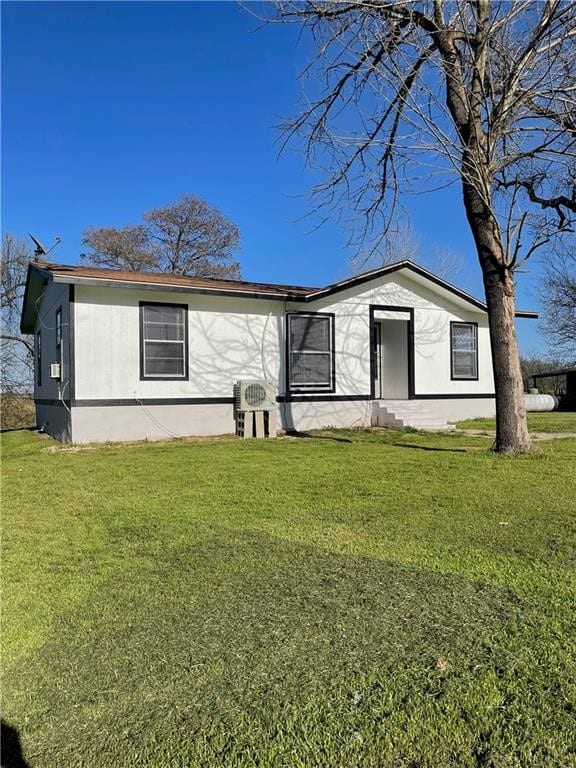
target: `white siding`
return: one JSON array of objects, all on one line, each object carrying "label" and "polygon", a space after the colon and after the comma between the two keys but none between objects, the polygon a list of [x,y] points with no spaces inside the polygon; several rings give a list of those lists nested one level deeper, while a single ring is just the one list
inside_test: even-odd
[{"label": "white siding", "polygon": [[[76,398],[80,400],[91,399],[141,399],[163,397],[232,397],[234,382],[240,378],[270,378],[277,381],[284,376],[280,348],[283,332],[285,308],[284,302],[277,302],[238,298],[203,296],[170,292],[77,286],[75,312],[76,366]],[[186,304],[188,308],[189,356],[189,380],[140,381],[139,301]]]},{"label": "white siding", "polygon": [[[369,305],[414,307],[415,395],[460,394],[485,394],[493,391],[493,384],[487,318],[484,312],[462,307],[459,300],[452,302],[406,276],[397,273],[370,283],[346,290],[322,300],[305,304],[232,297],[221,297],[134,289],[76,286],[75,300],[76,398],[80,400],[101,399],[141,399],[163,397],[231,397],[233,383],[239,378],[269,378],[278,382],[279,394],[285,391],[285,312],[290,311],[313,311],[332,312],[335,316],[335,337],[336,395],[367,396],[371,391]],[[140,381],[139,304],[140,300],[186,304],[188,308],[189,352],[189,380]],[[478,322],[479,381],[450,381],[450,321]]]},{"label": "white siding", "polygon": [[[369,309],[370,305],[414,308],[415,382],[416,395],[463,394],[486,394],[494,391],[487,315],[471,306],[464,308],[459,300],[451,301],[402,274],[396,273],[367,284],[346,290],[311,304],[298,305],[300,309],[335,312],[336,360],[336,394],[365,394],[370,392],[370,352]],[[450,356],[450,321],[478,322],[479,381],[451,381]],[[391,313],[379,313],[383,317],[391,317]],[[398,318],[404,317],[398,312]]]}]

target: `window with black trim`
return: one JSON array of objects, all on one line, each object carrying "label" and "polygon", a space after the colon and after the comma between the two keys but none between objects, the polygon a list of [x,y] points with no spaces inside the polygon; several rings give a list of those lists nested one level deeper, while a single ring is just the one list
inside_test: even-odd
[{"label": "window with black trim", "polygon": [[140,367],[141,379],[188,379],[188,337],[187,306],[174,304],[140,302]]},{"label": "window with black trim", "polygon": [[326,313],[288,313],[287,318],[287,346],[288,384],[290,390],[310,390],[334,391],[334,315]]},{"label": "window with black trim", "polygon": [[41,387],[42,381],[42,366],[41,343],[41,331],[37,331],[36,338],[36,377],[37,385]]},{"label": "window with black trim", "polygon": [[478,357],[477,334],[477,324],[470,322],[451,322],[451,378],[454,380],[478,380]]},{"label": "window with black trim", "polygon": [[56,349],[57,354],[58,362],[61,362],[61,354],[62,332],[62,310],[60,306],[56,311],[55,320],[55,327]]}]

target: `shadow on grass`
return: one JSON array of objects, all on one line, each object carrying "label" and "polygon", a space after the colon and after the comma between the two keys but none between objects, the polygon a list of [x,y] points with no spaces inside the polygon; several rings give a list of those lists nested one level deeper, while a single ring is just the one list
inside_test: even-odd
[{"label": "shadow on grass", "polygon": [[467,453],[470,449],[462,447],[460,448],[451,448],[430,446],[414,444],[394,443],[394,447],[420,450],[424,451],[441,452],[448,452]]},{"label": "shadow on grass", "polygon": [[292,431],[286,433],[286,436],[292,438],[303,438],[311,440],[317,440],[332,441],[346,443],[352,443],[354,442],[351,438],[339,437],[328,435],[324,435],[312,434],[308,432],[300,432]]},{"label": "shadow on grass", "polygon": [[19,736],[18,731],[3,720],[1,722],[1,747],[0,766],[3,768],[28,768],[28,764],[24,758]]}]

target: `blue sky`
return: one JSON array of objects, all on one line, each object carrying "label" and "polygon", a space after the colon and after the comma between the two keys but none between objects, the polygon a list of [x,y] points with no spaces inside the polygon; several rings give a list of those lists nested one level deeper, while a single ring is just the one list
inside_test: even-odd
[{"label": "blue sky", "polygon": [[[118,226],[138,222],[143,212],[176,200],[183,192],[198,195],[225,213],[240,229],[243,247],[239,254],[244,279],[321,286],[349,275],[353,250],[347,246],[348,235],[335,220],[314,231],[317,219],[303,218],[311,208],[306,194],[316,179],[295,150],[278,157],[281,135],[276,125],[296,112],[301,89],[297,76],[311,53],[306,40],[298,42],[298,29],[282,24],[261,28],[255,19],[233,2],[2,2],[2,229],[25,238],[30,231],[48,246],[58,234],[63,241],[50,256],[55,262],[76,263],[81,251],[81,231],[88,226]],[[457,187],[403,200],[426,256],[440,246],[460,256],[466,268],[454,282],[482,298],[481,278]],[[538,310],[537,283],[538,267],[536,261],[519,277],[518,306]],[[519,321],[521,352],[546,351],[535,321]]]}]

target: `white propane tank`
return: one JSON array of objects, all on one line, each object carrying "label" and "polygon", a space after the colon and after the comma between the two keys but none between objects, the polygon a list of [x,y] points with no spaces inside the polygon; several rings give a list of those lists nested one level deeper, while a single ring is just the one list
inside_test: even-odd
[{"label": "white propane tank", "polygon": [[525,401],[525,405],[527,412],[544,412],[556,410],[558,407],[559,401],[558,397],[547,394],[524,394]]}]

